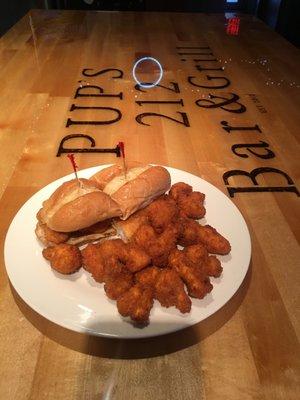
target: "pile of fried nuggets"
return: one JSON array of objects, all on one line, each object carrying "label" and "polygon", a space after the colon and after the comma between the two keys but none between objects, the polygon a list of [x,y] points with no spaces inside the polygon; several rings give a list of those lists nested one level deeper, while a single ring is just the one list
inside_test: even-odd
[{"label": "pile of fried nuggets", "polygon": [[[75,245],[62,243],[43,250],[43,256],[50,261],[52,268],[62,273],[69,274],[76,271],[83,266],[97,282],[104,283],[104,289],[109,299],[116,300],[119,313],[125,317],[130,317],[132,321],[143,324],[148,322],[154,299],[158,300],[163,307],[175,306],[181,313],[188,313],[191,309],[191,301],[190,297],[202,299],[212,290],[213,286],[210,281],[210,277],[219,277],[222,272],[222,267],[218,258],[214,254],[224,255],[229,253],[231,249],[229,242],[211,226],[199,224],[196,220],[203,218],[206,212],[204,206],[205,195],[199,192],[194,191],[190,185],[180,182],[173,185],[168,194],[159,198],[139,212],[139,223],[129,242],[125,243],[120,239],[107,240],[94,244],[88,244],[82,251]],[[177,245],[182,246],[183,250],[178,250]]]}]

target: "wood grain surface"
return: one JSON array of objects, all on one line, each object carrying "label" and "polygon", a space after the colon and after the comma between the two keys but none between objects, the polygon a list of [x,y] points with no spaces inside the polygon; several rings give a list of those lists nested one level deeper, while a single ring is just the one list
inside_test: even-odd
[{"label": "wood grain surface", "polygon": [[[300,175],[299,152],[300,56],[298,50],[253,17],[241,15],[239,35],[226,34],[227,19],[222,15],[57,11],[32,10],[0,39],[0,110],[0,216],[1,262],[0,275],[0,399],[11,400],[72,399],[239,400],[295,400],[299,398],[299,330],[300,312],[299,293],[300,275],[299,260],[300,212],[299,203]],[[166,165],[188,171],[209,181],[229,196],[228,188],[252,188],[280,187],[284,191],[235,193],[232,200],[242,212],[249,227],[252,243],[252,258],[250,268],[242,287],[227,305],[205,321],[185,331],[159,338],[140,341],[109,341],[75,334],[48,322],[30,309],[10,286],[5,270],[3,248],[7,229],[16,212],[27,199],[45,185],[71,172],[67,155],[56,156],[62,139],[71,134],[85,134],[94,138],[97,148],[113,148],[120,139],[125,141],[129,160]],[[179,84],[180,94],[157,86],[144,92],[135,90],[132,69],[135,61],[145,55],[156,57],[163,66],[162,85]],[[244,113],[234,113],[240,106],[232,104],[211,108],[198,107],[196,101],[208,99],[208,94],[229,99],[235,94],[246,108]],[[115,119],[116,111],[93,109],[70,110],[71,104],[115,108],[123,114],[118,122],[102,125],[66,125],[68,120],[95,121]],[[75,156],[81,169],[115,161],[114,154],[80,153]],[[122,93],[122,97],[73,97],[80,86],[100,86],[106,95]],[[258,168],[274,168],[257,176],[257,186],[245,175],[228,176],[228,186],[222,177],[234,169],[250,172]],[[162,117],[148,116],[142,120],[150,126],[137,123],[136,115],[149,112],[158,113],[178,119],[186,112],[190,127]],[[64,143],[65,147],[92,149],[88,139],[78,137]],[[123,78],[113,79],[117,72],[110,71],[94,77],[83,76],[82,71],[89,68],[88,75],[109,68],[123,70]],[[138,74],[145,81],[157,77],[158,70],[144,66]],[[258,125],[260,130],[237,130],[226,132],[220,121],[227,121],[229,126],[252,127]],[[180,101],[184,104],[139,104],[135,101]],[[216,89],[225,79],[207,79],[206,75],[229,78],[229,87]],[[196,65],[206,68],[225,68],[218,71],[198,71]],[[213,53],[213,55],[179,55],[180,52]],[[88,88],[78,93],[100,93],[99,89]],[[202,58],[216,58],[218,62],[192,60]],[[211,49],[180,49],[176,47],[207,47]],[[198,86],[187,82],[191,75]],[[211,98],[217,104],[223,100]]]}]

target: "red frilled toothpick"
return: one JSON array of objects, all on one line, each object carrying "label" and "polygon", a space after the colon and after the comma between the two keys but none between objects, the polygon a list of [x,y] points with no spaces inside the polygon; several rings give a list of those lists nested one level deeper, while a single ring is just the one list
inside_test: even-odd
[{"label": "red frilled toothpick", "polygon": [[121,156],[123,164],[123,169],[125,180],[126,178],[126,173],[127,171],[125,157],[125,147],[124,142],[120,142],[119,141],[118,146],[120,149]]},{"label": "red frilled toothpick", "polygon": [[75,175],[76,178],[79,186],[81,186],[81,183],[78,177],[77,172],[78,167],[75,160],[74,154],[67,154],[67,156],[69,159],[72,165]]}]

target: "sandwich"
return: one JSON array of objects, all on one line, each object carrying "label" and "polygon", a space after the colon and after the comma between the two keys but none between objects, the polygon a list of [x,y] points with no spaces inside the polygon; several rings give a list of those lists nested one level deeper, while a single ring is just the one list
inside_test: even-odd
[{"label": "sandwich", "polygon": [[135,164],[129,164],[125,174],[121,165],[113,165],[101,170],[88,179],[74,179],[64,183],[51,195],[49,199],[43,202],[43,206],[36,216],[38,221],[35,232],[37,236],[45,246],[52,246],[60,243],[81,244],[116,235],[117,229],[113,222],[127,219],[138,210],[142,209],[169,189],[171,184],[170,174],[166,169],[160,166],[139,166]]}]

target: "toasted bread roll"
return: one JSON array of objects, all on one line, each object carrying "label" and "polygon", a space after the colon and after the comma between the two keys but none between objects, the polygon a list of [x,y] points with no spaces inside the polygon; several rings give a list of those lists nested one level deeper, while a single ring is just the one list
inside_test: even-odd
[{"label": "toasted bread roll", "polygon": [[[125,174],[121,167],[113,165],[112,166],[100,171],[91,178],[92,181],[98,183],[99,187],[103,187],[103,192],[109,195],[118,205],[121,210],[121,214],[120,218],[125,220],[136,211],[146,206],[152,201],[164,193],[170,188],[171,182],[170,174],[164,167],[151,165],[128,168]],[[109,180],[108,178],[113,176],[113,178]]]},{"label": "toasted bread roll", "polygon": [[46,224],[51,229],[60,232],[70,232],[79,230],[90,226],[100,221],[119,216],[122,214],[119,206],[111,197],[99,189],[96,183],[85,179],[80,179],[80,187],[77,180],[73,180],[63,183],[43,204],[43,208],[39,211],[38,216],[39,221]]}]

